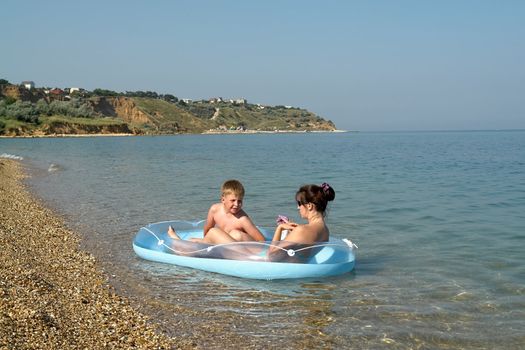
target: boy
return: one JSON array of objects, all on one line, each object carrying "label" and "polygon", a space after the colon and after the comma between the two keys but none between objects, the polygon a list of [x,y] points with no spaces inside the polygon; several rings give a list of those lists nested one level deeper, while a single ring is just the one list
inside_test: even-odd
[{"label": "boy", "polygon": [[[203,231],[204,239],[190,239],[193,241],[211,244],[219,244],[237,242],[264,241],[265,239],[261,232],[257,228],[242,208],[244,193],[244,187],[238,180],[227,180],[221,187],[221,202],[213,204],[209,210],[205,226]],[[169,236],[174,239],[180,239],[170,225],[168,232]]]}]

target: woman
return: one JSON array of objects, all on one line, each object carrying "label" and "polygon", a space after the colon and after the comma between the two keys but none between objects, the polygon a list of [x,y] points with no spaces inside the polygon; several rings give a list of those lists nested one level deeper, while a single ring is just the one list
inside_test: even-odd
[{"label": "woman", "polygon": [[[335,192],[329,184],[324,183],[320,186],[313,184],[303,186],[296,192],[296,199],[300,216],[308,221],[307,224],[299,224],[291,222],[287,222],[279,224],[276,229],[272,241],[279,247],[271,246],[269,253],[272,261],[279,261],[284,259],[291,260],[285,256],[290,256],[287,250],[292,249],[296,250],[300,248],[299,256],[294,256],[293,260],[302,260],[307,258],[312,254],[312,249],[300,249],[311,245],[317,242],[327,242],[329,239],[329,230],[325,222],[326,210],[328,202],[335,200]],[[288,231],[284,241],[282,236],[284,230]]]}]

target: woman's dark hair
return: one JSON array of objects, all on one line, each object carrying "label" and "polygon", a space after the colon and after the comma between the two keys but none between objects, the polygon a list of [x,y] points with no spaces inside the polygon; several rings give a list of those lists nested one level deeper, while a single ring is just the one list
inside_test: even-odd
[{"label": "woman's dark hair", "polygon": [[324,217],[328,201],[333,201],[335,198],[335,192],[333,188],[326,183],[324,183],[319,186],[314,184],[304,185],[297,191],[296,195],[296,199],[299,204],[303,204],[312,203],[316,206],[316,210],[320,212]]}]

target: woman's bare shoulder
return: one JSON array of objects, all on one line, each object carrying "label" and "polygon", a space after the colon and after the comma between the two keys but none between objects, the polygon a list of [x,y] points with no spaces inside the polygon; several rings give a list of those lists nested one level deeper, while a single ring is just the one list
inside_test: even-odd
[{"label": "woman's bare shoulder", "polygon": [[324,233],[323,227],[317,225],[307,224],[302,225],[298,225],[292,232],[293,234],[292,238],[299,242],[304,242],[311,243],[316,242],[322,240]]},{"label": "woman's bare shoulder", "polygon": [[311,229],[306,225],[297,225],[287,236],[285,240],[290,241],[292,241],[300,243],[304,241],[309,241],[309,237],[311,232]]}]

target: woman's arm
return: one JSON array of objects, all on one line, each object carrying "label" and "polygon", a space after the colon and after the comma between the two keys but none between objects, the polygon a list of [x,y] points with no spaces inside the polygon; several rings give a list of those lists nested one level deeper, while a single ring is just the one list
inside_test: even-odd
[{"label": "woman's arm", "polygon": [[272,242],[280,241],[281,240],[282,232],[285,229],[281,226],[284,224],[280,224],[277,226],[272,239]]},{"label": "woman's arm", "polygon": [[287,222],[289,223],[283,223],[278,225],[274,233],[274,235],[272,239],[272,242],[279,241],[281,241],[282,233],[285,230],[291,231],[295,229],[298,225],[297,224],[292,222]]},{"label": "woman's arm", "polygon": [[[288,230],[289,232],[286,238],[288,238],[292,231],[298,227],[298,224],[291,222],[287,222],[289,223],[283,223],[278,225],[274,233],[274,235],[272,239],[272,242],[279,242],[281,241],[282,233],[284,230]],[[276,252],[282,250],[274,245],[277,245],[282,248],[286,246],[286,244],[274,243],[270,246],[268,253],[269,257],[270,256]]]}]

